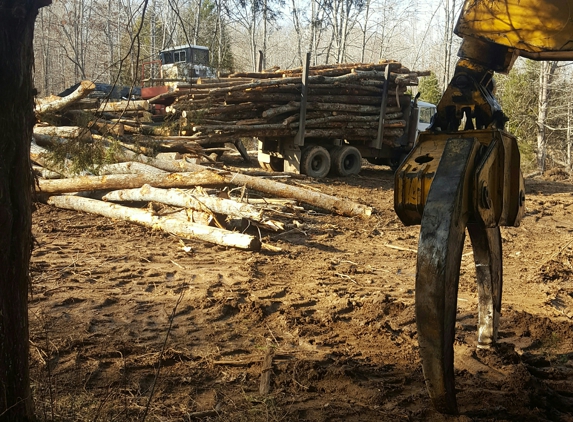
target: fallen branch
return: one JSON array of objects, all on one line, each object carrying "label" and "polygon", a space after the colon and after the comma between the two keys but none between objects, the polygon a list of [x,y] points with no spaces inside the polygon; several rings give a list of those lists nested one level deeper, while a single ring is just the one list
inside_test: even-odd
[{"label": "fallen branch", "polygon": [[416,253],[419,251],[409,248],[402,247],[389,244],[384,244],[383,246],[393,249],[401,251],[407,251]]}]

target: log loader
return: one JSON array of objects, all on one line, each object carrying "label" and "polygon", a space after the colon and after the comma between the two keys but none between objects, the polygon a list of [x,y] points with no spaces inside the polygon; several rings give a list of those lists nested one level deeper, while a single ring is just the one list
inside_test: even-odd
[{"label": "log loader", "polygon": [[573,0],[466,0],[454,32],[463,39],[454,75],[437,107],[437,111],[428,130],[420,134],[417,143],[395,174],[395,211],[405,225],[421,225],[417,261],[415,305],[419,344],[426,386],[435,408],[442,413],[454,414],[458,412],[454,381],[454,333],[460,265],[466,229],[470,236],[476,268],[478,299],[478,348],[491,348],[496,342],[501,308],[502,286],[502,250],[500,226],[517,226],[524,215],[525,193],[516,138],[503,129],[507,119],[494,96],[494,72],[508,73],[518,55],[535,60],[573,60]]}]

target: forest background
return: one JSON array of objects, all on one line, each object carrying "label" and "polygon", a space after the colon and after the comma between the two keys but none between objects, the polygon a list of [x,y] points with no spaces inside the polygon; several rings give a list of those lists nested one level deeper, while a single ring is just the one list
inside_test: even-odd
[{"label": "forest background", "polygon": [[[104,83],[139,86],[147,75],[142,74],[142,63],[158,60],[158,51],[179,45],[190,44],[209,46],[211,66],[220,72],[253,71],[259,67],[259,57],[263,57],[262,68],[278,67],[285,69],[301,66],[307,52],[311,52],[311,65],[357,62],[376,62],[387,59],[397,60],[412,70],[431,70],[431,76],[422,78],[418,89],[423,100],[437,104],[453,73],[461,39],[452,33],[463,2],[458,0],[149,0],[132,2],[128,0],[57,0],[49,7],[41,9],[36,24],[34,47],[35,51],[35,82],[41,96],[57,94],[83,79]],[[571,174],[573,141],[573,92],[570,63],[540,62],[519,59],[509,75],[498,75],[496,95],[509,119],[507,129],[517,136],[522,154],[522,167],[525,173],[540,172],[558,168]]]}]

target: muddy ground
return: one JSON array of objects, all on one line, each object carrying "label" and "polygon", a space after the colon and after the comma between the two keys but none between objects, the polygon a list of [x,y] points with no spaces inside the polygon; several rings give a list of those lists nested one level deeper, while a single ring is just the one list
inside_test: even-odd
[{"label": "muddy ground", "polygon": [[[368,166],[356,177],[297,180],[298,184],[374,206],[375,213],[368,221],[306,209],[288,220],[288,230],[281,234],[262,232],[263,241],[281,249],[277,252],[248,252],[187,240],[183,243],[174,236],[124,222],[38,204],[33,215],[36,244],[32,260],[32,293],[30,304],[32,381],[37,414],[43,420],[74,421],[441,421],[573,421],[573,180],[561,177],[527,178],[527,214],[520,227],[503,229],[504,293],[499,346],[495,351],[476,351],[477,299],[473,258],[468,240],[462,263],[455,348],[455,367],[460,417],[443,417],[433,410],[424,386],[419,356],[413,304],[418,227],[403,227],[393,211],[393,175],[388,167]],[[261,378],[270,375],[269,394],[260,394]],[[228,165],[241,165],[235,158],[228,158]]]}]

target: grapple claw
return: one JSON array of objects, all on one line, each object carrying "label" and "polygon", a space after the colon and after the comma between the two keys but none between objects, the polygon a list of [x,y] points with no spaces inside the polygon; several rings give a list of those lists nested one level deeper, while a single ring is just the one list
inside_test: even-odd
[{"label": "grapple claw", "polygon": [[453,369],[453,347],[459,273],[465,234],[465,228],[468,217],[468,193],[465,187],[469,171],[472,167],[480,144],[473,138],[453,139],[447,141],[441,158],[452,165],[439,166],[429,192],[421,223],[418,252],[415,302],[419,344],[425,379],[430,396],[436,409],[443,413],[456,414],[457,410]]},{"label": "grapple claw", "polygon": [[[488,348],[496,341],[501,305],[502,281],[502,264],[500,224],[518,224],[523,206],[521,187],[520,172],[511,171],[508,177],[504,177],[517,156],[515,139],[497,130],[464,131],[463,136],[452,134],[422,134],[417,146],[406,159],[396,174],[395,209],[405,225],[421,224],[418,249],[415,302],[419,345],[424,375],[430,397],[437,411],[449,414],[457,414],[454,372],[454,343],[459,273],[466,229],[470,235],[475,259],[478,290],[478,347]],[[477,196],[487,194],[487,201]],[[511,174],[517,174],[517,181]]]},{"label": "grapple claw", "polygon": [[501,310],[502,284],[502,272],[501,237],[499,227],[491,228],[485,228],[478,224],[468,224],[467,228],[471,239],[476,269],[476,273],[478,296],[478,348],[490,348],[497,340],[497,332]]}]

